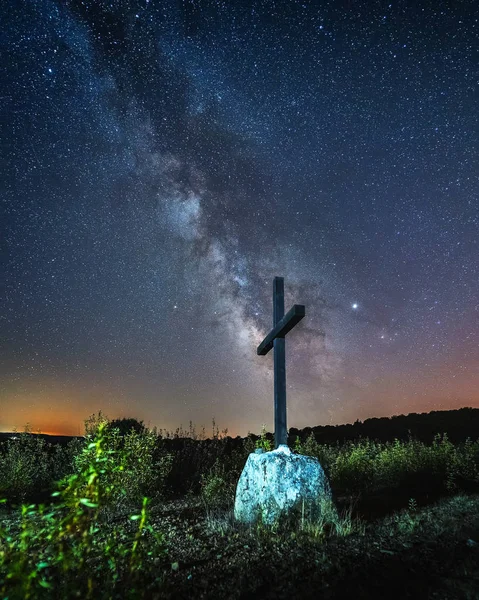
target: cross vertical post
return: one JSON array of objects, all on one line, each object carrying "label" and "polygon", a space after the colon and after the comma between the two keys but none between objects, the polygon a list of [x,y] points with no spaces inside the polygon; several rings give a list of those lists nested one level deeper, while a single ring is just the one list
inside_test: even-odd
[{"label": "cross vertical post", "polygon": [[[274,411],[275,433],[275,448],[282,444],[287,444],[287,420],[286,397],[286,376],[285,353],[285,336],[274,338]],[[273,327],[275,327],[284,316],[284,278],[275,276],[273,284]]]},{"label": "cross vertical post", "polygon": [[284,278],[275,276],[273,284],[273,328],[257,348],[257,355],[265,355],[274,347],[274,412],[275,434],[275,447],[282,445],[287,445],[287,420],[286,397],[286,375],[285,352],[285,336],[305,315],[305,306],[295,304],[285,316],[284,299]]}]

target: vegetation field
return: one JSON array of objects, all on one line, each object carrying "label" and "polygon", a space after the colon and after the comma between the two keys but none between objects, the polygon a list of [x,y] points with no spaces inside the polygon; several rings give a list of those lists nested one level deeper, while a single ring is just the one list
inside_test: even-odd
[{"label": "vegetation field", "polygon": [[27,430],[0,444],[0,598],[7,600],[35,598],[216,598],[413,598],[449,600],[479,598],[479,439],[468,438],[453,443],[440,431],[427,443],[409,435],[407,439],[382,440],[363,438],[328,444],[318,442],[313,432],[296,438],[291,445],[295,452],[319,458],[332,486],[334,503],[314,520],[302,513],[271,525],[244,526],[233,519],[235,486],[248,455],[258,447],[271,450],[271,435],[232,439],[214,427],[211,440],[191,430],[169,434],[148,429],[134,419],[111,421],[99,413],[85,422],[85,437],[54,445]]}]

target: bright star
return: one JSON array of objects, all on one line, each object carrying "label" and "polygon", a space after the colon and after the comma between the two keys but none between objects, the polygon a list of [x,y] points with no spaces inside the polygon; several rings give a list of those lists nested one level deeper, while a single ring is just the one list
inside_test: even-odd
[{"label": "bright star", "polygon": [[357,303],[353,303],[352,306],[353,309],[357,309],[358,308],[358,304]]}]

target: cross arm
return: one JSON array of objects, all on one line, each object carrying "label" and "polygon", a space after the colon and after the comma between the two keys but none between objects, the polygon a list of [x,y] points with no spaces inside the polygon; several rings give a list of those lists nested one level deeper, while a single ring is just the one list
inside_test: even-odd
[{"label": "cross arm", "polygon": [[305,306],[295,304],[288,312],[274,327],[257,348],[257,355],[265,355],[273,348],[274,338],[283,338],[305,315]]}]

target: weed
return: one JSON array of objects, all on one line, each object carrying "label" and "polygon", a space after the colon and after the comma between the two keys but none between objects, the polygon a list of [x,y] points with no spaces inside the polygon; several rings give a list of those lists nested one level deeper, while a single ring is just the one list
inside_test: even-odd
[{"label": "weed", "polygon": [[272,450],[272,444],[270,440],[269,440],[267,436],[265,424],[263,424],[261,430],[260,438],[257,440],[255,445],[256,449],[261,449],[266,452],[268,452]]},{"label": "weed", "polygon": [[134,597],[146,567],[154,558],[165,553],[163,537],[148,524],[148,499],[144,496],[140,513],[131,515],[130,522],[139,521],[134,535],[127,528],[111,528],[100,522],[100,510],[115,498],[117,492],[115,474],[123,471],[128,463],[127,452],[109,449],[106,422],[101,422],[83,451],[79,461],[81,466],[78,472],[63,480],[54,494],[62,501],[45,511],[45,505],[22,505],[19,532],[11,525],[0,531],[0,593],[8,599],[19,598],[82,597],[86,598],[109,597],[118,586],[127,591],[124,597]]},{"label": "weed", "polygon": [[165,480],[171,468],[172,458],[171,454],[165,454],[155,457],[155,451],[157,439],[156,433],[145,428],[139,432],[132,427],[127,433],[123,433],[117,428],[113,428],[106,417],[98,412],[98,417],[92,416],[85,422],[86,442],[86,448],[74,458],[75,472],[82,472],[91,461],[96,451],[93,442],[101,427],[106,455],[117,456],[121,454],[123,462],[120,469],[104,469],[100,475],[102,485],[112,490],[110,505],[114,505],[119,508],[140,502],[142,497],[146,495],[150,497],[161,495]]},{"label": "weed", "polygon": [[413,514],[418,512],[418,506],[416,501],[414,498],[410,498],[408,502],[408,509],[409,513],[413,513]]},{"label": "weed", "polygon": [[0,493],[11,498],[22,501],[34,491],[43,488],[51,482],[51,470],[52,464],[45,439],[32,435],[31,428],[27,425],[24,431],[18,435],[17,439],[10,439],[6,442],[3,454],[0,454]]},{"label": "weed", "polygon": [[201,480],[201,496],[207,508],[216,508],[227,505],[232,503],[234,499],[235,485],[228,476],[224,465],[217,459],[212,467],[207,474],[202,475]]},{"label": "weed", "polygon": [[318,458],[333,487],[348,493],[366,493],[376,490],[406,486],[415,477],[424,477],[430,485],[442,486],[444,490],[455,491],[466,482],[479,483],[479,440],[473,443],[469,438],[463,445],[453,445],[448,439],[446,434],[437,434],[430,446],[413,439],[403,442],[396,439],[392,442],[380,443],[367,439],[335,446],[320,445],[311,434],[304,443],[297,439],[295,445],[295,451]]}]

